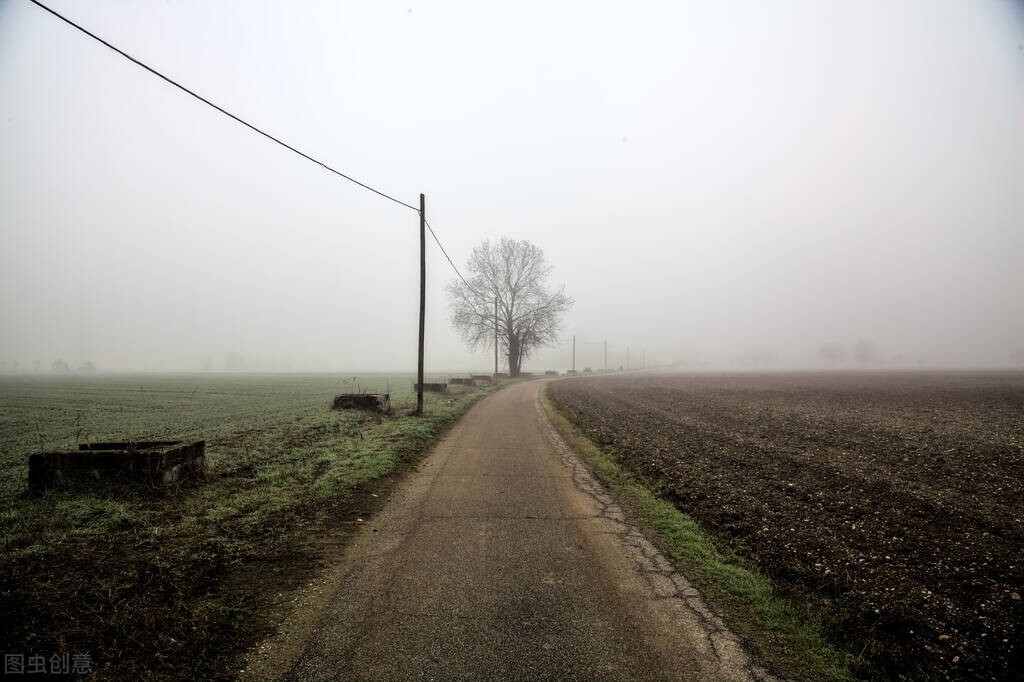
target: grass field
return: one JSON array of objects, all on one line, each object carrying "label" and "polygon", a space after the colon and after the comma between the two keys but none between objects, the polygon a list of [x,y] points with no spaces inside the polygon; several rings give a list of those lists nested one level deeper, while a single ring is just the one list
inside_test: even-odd
[{"label": "grass field", "polygon": [[830,638],[859,660],[858,671],[867,677],[925,679],[1016,679],[1024,663],[1020,634],[1024,625],[1024,562],[1020,561],[1024,538],[1024,372],[952,373],[640,375],[560,381],[550,386],[552,399],[591,440],[667,502],[688,515],[726,549],[769,577],[780,592],[819,608],[831,626]]},{"label": "grass field", "polygon": [[[194,375],[0,377],[0,630],[0,652],[30,655],[89,654],[95,671],[120,679],[220,676],[236,653],[266,630],[276,605],[315,570],[320,548],[308,539],[324,533],[341,534],[381,502],[390,476],[424,451],[486,388],[444,396],[427,394],[424,418],[409,416],[415,402],[411,375]],[[140,440],[149,438],[206,439],[209,476],[203,484],[164,490],[141,486],[48,492],[40,498],[25,497],[28,454],[100,440]],[[327,409],[335,392],[385,391],[390,385],[394,410],[391,416]]]}]

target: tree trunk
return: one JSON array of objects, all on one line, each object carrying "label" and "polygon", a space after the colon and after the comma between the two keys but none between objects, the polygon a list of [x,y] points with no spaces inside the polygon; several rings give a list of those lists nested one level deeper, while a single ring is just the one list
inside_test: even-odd
[{"label": "tree trunk", "polygon": [[509,373],[510,377],[515,378],[520,375],[521,365],[521,354],[519,341],[514,335],[510,335],[509,344]]}]

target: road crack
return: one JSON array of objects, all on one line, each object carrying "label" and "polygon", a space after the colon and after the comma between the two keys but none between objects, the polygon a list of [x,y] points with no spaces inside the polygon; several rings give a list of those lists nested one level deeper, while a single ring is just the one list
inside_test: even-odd
[{"label": "road crack", "polygon": [[703,596],[661,551],[643,535],[638,528],[628,523],[623,510],[556,430],[543,410],[538,393],[535,406],[545,434],[559,457],[561,464],[570,472],[573,485],[589,499],[597,510],[596,517],[606,522],[610,529],[608,533],[616,538],[626,556],[632,560],[649,589],[652,600],[671,603],[688,611],[700,625],[710,650],[723,668],[731,668],[741,674],[742,678],[759,682],[773,679],[767,670],[751,661],[740,640],[708,605]]}]

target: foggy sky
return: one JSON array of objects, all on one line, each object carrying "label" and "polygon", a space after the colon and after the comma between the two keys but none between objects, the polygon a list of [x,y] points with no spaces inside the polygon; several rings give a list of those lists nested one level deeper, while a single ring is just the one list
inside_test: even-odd
[{"label": "foggy sky", "polygon": [[[228,109],[345,172],[415,205],[425,192],[429,219],[460,268],[478,242],[508,236],[539,244],[577,304],[565,322],[562,346],[540,353],[525,369],[568,368],[570,337],[578,335],[577,366],[601,366],[605,338],[612,367],[641,357],[728,367],[767,357],[780,366],[808,366],[820,345],[871,339],[887,366],[1007,366],[1024,344],[1024,15],[1021,3],[1004,1],[659,3],[167,2],[49,0],[53,8]],[[416,364],[418,221],[416,214],[331,175],[208,108],[23,0],[0,2],[0,368],[94,361],[100,369],[412,370]],[[454,274],[434,244],[428,244],[427,370],[488,368],[490,353],[471,354],[451,329],[444,287]]]}]

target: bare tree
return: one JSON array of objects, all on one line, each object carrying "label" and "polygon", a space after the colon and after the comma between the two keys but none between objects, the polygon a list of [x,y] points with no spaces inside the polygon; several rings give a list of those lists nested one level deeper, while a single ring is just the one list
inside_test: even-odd
[{"label": "bare tree", "polygon": [[877,347],[872,340],[863,339],[856,342],[853,347],[853,356],[862,364],[870,364],[877,361],[879,355]]},{"label": "bare tree", "polygon": [[[541,249],[527,241],[502,238],[496,245],[487,240],[474,249],[468,261],[467,283],[456,279],[448,285],[453,325],[473,349],[493,347],[496,323],[500,351],[507,357],[510,376],[515,377],[520,374],[522,362],[536,349],[556,342],[562,316],[575,301],[564,293],[564,286],[556,291],[547,291],[545,281],[554,269],[547,262]],[[497,319],[494,311],[497,301]]]},{"label": "bare tree", "polygon": [[819,360],[831,365],[838,365],[845,361],[846,353],[844,346],[837,343],[830,342],[822,344],[819,348],[817,353]]}]

